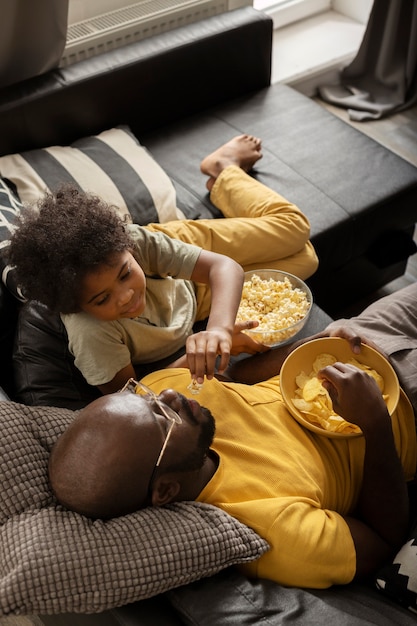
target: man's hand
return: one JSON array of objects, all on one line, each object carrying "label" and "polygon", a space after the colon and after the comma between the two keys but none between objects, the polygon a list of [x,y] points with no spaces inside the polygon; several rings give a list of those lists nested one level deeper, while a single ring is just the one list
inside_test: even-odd
[{"label": "man's hand", "polygon": [[380,347],[363,335],[357,335],[350,327],[346,326],[341,321],[340,325],[332,323],[330,328],[326,328],[323,332],[317,334],[313,338],[330,337],[338,337],[346,339],[349,343],[354,354],[360,354],[361,348],[361,344],[365,344],[376,350],[388,360],[387,356]]},{"label": "man's hand", "polygon": [[372,429],[380,427],[383,422],[390,428],[391,421],[381,392],[374,378],[359,368],[347,363],[336,362],[336,363],[323,369],[318,372],[318,378],[321,379],[323,385],[328,391],[332,401],[334,410],[347,421],[358,425],[365,435]]},{"label": "man's hand", "polygon": [[[374,348],[387,358],[385,354],[372,342],[363,336],[359,336],[342,324],[341,325],[295,341],[278,347],[263,351],[258,351],[242,350],[254,355],[247,359],[241,360],[231,366],[228,371],[229,378],[237,382],[241,382],[249,384],[254,384],[267,379],[278,374],[285,359],[291,352],[301,345],[315,339],[329,337],[341,337],[347,340],[351,347],[353,354],[360,354],[361,348],[361,343],[366,344]],[[254,347],[263,345],[254,343]],[[232,347],[233,353],[237,354]]]}]

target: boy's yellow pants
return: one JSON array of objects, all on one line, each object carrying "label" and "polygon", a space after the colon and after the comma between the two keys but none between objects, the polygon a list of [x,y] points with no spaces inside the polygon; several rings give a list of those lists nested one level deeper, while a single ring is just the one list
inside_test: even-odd
[{"label": "boy's yellow pants", "polygon": [[[151,230],[163,232],[169,236],[230,257],[239,263],[245,271],[264,268],[275,269],[292,273],[305,280],[317,270],[318,260],[314,248],[309,240],[310,226],[307,218],[296,206],[277,193],[250,176],[237,166],[230,166],[223,170],[216,180],[211,191],[210,198],[213,203],[223,214],[226,219],[181,220],[150,224],[145,227]],[[197,321],[208,316],[210,309],[210,288],[206,285],[198,284],[196,293],[198,306]]]}]

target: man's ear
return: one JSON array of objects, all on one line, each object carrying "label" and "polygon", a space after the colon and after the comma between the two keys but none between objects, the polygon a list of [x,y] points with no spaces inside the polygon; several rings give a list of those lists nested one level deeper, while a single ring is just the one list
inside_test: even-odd
[{"label": "man's ear", "polygon": [[162,506],[174,501],[179,492],[181,487],[179,481],[169,474],[165,474],[155,479],[152,489],[151,501],[153,506]]}]

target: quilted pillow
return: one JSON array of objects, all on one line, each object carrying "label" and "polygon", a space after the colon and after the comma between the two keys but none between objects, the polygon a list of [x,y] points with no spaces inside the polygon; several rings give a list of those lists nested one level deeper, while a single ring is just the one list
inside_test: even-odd
[{"label": "quilted pillow", "polygon": [[417,614],[417,523],[410,533],[407,541],[399,551],[391,564],[387,565],[379,571],[376,580],[376,584],[377,588],[390,598],[404,607]]},{"label": "quilted pillow", "polygon": [[[7,244],[17,214],[28,204],[34,205],[46,191],[52,191],[63,182],[72,183],[82,190],[97,194],[107,202],[117,207],[123,220],[144,225],[153,222],[163,222],[184,218],[182,211],[176,207],[176,192],[171,180],[145,147],[141,145],[127,126],[121,126],[77,141],[70,146],[54,146],[0,157],[0,175],[3,179],[0,184],[0,247],[3,256],[1,269],[3,282],[15,297],[23,299],[21,292],[17,289],[13,270],[7,263]],[[17,197],[12,193],[10,186],[16,191]]]},{"label": "quilted pillow", "polygon": [[99,612],[149,597],[213,574],[230,565],[255,559],[266,551],[268,545],[256,533],[216,507],[193,502],[177,503],[161,508],[148,508],[133,514],[107,521],[91,520],[56,505],[48,483],[47,467],[50,450],[55,440],[75,416],[69,409],[46,407],[31,407],[4,401],[0,403],[0,544],[1,548],[0,571],[0,617],[11,614],[53,614],[70,612],[87,613]]}]

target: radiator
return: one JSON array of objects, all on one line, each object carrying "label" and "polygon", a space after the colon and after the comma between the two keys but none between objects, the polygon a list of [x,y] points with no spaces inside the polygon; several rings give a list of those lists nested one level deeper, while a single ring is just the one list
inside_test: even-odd
[{"label": "radiator", "polygon": [[219,14],[238,8],[252,5],[252,0],[140,0],[139,2],[68,25],[66,45],[59,67],[64,67],[76,62],[145,38]]}]

